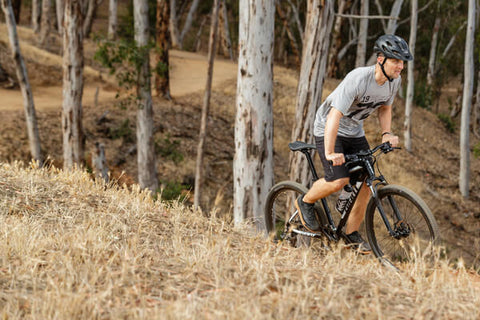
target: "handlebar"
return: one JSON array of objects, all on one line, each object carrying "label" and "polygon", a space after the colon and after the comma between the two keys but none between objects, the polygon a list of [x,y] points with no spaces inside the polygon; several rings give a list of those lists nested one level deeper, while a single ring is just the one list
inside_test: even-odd
[{"label": "handlebar", "polygon": [[345,155],[345,159],[346,163],[349,162],[355,162],[362,159],[362,158],[366,158],[371,156],[375,154],[376,152],[380,151],[384,154],[388,153],[396,149],[402,149],[398,147],[393,148],[389,142],[385,142],[377,146],[370,150],[367,150],[361,151],[355,154]]},{"label": "handlebar", "polygon": [[[352,154],[344,155],[345,159],[345,163],[348,167],[348,165],[365,159],[368,158],[378,152],[379,150],[384,154],[388,153],[396,149],[402,149],[399,147],[392,147],[389,141],[386,142],[381,144],[377,146],[370,150],[363,150],[355,154]],[[334,163],[331,161],[328,162],[332,165]]]}]

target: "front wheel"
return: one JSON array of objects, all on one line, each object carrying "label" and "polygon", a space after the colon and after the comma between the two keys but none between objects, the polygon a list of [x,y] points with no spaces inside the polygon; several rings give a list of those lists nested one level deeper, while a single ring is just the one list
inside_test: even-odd
[{"label": "front wheel", "polygon": [[[367,237],[370,244],[375,255],[380,258],[385,258],[394,261],[412,261],[417,257],[422,256],[426,251],[431,249],[439,240],[439,228],[433,215],[424,201],[416,194],[412,191],[404,187],[395,185],[388,185],[379,189],[377,193],[377,201],[373,198],[369,201],[366,212],[365,224]],[[388,232],[384,218],[388,222],[393,231],[393,235]],[[379,207],[383,209],[384,217],[380,213]]]},{"label": "front wheel", "polygon": [[[284,181],[277,184],[271,188],[268,194],[265,207],[265,223],[268,233],[273,234],[274,240],[284,240],[286,237],[293,245],[298,244],[296,240],[297,235],[290,232],[289,227],[300,227],[301,223],[298,214],[291,222],[290,226],[288,224],[289,219],[295,214],[296,210],[294,203],[298,196],[307,192],[308,190],[305,186],[293,181]],[[326,218],[322,207],[317,203],[314,207],[322,225],[326,225]],[[308,245],[308,240],[303,239],[304,237],[300,235],[301,244]]]}]

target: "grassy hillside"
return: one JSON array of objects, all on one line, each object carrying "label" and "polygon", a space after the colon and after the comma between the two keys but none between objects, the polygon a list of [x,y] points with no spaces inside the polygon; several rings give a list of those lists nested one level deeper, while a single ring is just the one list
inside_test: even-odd
[{"label": "grassy hillside", "polygon": [[0,165],[0,304],[3,319],[68,319],[77,318],[94,319],[144,318],[173,319],[284,319],[317,318],[360,319],[432,319],[447,318],[478,319],[480,315],[480,281],[478,275],[457,264],[454,269],[448,261],[436,259],[433,264],[421,262],[403,266],[400,273],[384,267],[370,256],[359,256],[341,247],[325,252],[321,248],[297,249],[274,244],[262,235],[254,233],[248,225],[234,229],[229,222],[214,216],[208,218],[176,202],[162,203],[135,188],[131,191],[113,184],[107,186],[91,180],[89,174],[80,171],[66,172],[52,168],[40,169],[5,163]]},{"label": "grassy hillside", "polygon": [[[459,119],[454,119],[447,128],[435,113],[416,107],[413,113],[413,152],[399,151],[381,158],[381,168],[390,183],[401,184],[416,191],[427,202],[439,223],[442,239],[452,260],[461,258],[470,266],[480,267],[480,161],[472,155],[471,172],[471,194],[469,199],[462,198],[458,190],[459,152]],[[174,196],[182,189],[187,190],[194,186],[195,166],[201,110],[204,95],[201,88],[205,77],[205,56],[175,52],[172,59],[171,74],[176,81],[171,86],[190,93],[176,96],[170,101],[155,97],[153,101],[158,174],[163,188]],[[92,76],[86,78],[86,85],[92,90],[83,92],[83,122],[86,138],[87,162],[96,142],[105,143],[107,163],[113,176],[128,184],[135,183],[137,174],[135,143],[135,133],[136,105],[130,104],[125,109],[118,107],[120,100],[102,99],[105,95],[115,93],[112,85]],[[213,87],[206,145],[205,185],[202,194],[202,206],[207,213],[216,208],[219,216],[230,219],[233,187],[232,171],[236,85],[235,78],[235,65],[231,62],[223,61],[216,64],[216,72],[232,73],[232,77]],[[61,79],[60,57],[53,52],[26,50],[26,62],[29,70],[41,70],[33,80],[35,102],[40,101],[37,111],[42,148],[57,167],[62,167],[62,139],[60,115],[62,86]],[[287,145],[291,138],[291,130],[294,120],[298,72],[277,66],[274,71],[274,150],[275,182],[287,178],[289,151]],[[22,106],[20,90],[2,90],[0,107],[0,161],[11,162],[16,160],[29,161],[30,155],[25,124],[25,115],[21,107],[11,108],[8,102],[10,96],[17,96],[17,105]],[[444,89],[439,101],[439,111],[446,114],[456,96],[458,84],[452,82],[450,87]],[[402,137],[404,116],[404,101],[398,97],[395,101],[393,131]],[[372,145],[379,142],[380,135],[376,117],[372,116],[366,122],[366,134]],[[21,28],[24,42],[35,48],[35,39],[29,28]],[[328,94],[340,80],[326,78],[323,93]],[[95,46],[90,40],[85,40],[87,61],[91,62]],[[471,146],[473,150],[480,145],[480,140],[472,135]],[[100,99],[96,105],[93,92],[100,87]],[[44,52],[49,59],[43,59],[40,52]],[[194,81],[182,81],[182,79],[197,79]]]}]

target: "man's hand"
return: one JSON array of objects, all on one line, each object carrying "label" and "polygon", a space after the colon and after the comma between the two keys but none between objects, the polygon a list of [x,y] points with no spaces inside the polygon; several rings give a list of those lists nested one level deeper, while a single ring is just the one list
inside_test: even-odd
[{"label": "man's hand", "polygon": [[332,165],[335,166],[339,166],[346,162],[345,161],[344,154],[342,153],[329,153],[331,154],[326,154],[325,156],[327,160],[327,161],[331,161]]},{"label": "man's hand", "polygon": [[399,143],[399,137],[391,133],[387,133],[382,136],[382,143],[389,142],[393,146],[391,147],[396,147]]}]

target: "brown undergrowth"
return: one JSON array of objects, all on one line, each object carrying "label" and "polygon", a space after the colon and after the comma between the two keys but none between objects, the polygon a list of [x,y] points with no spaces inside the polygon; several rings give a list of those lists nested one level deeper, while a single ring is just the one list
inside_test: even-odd
[{"label": "brown undergrowth", "polygon": [[383,267],[370,256],[358,256],[341,246],[327,251],[318,246],[308,249],[296,249],[283,244],[275,244],[263,235],[254,232],[248,224],[235,229],[228,221],[213,215],[209,218],[178,203],[154,201],[148,194],[134,187],[130,190],[112,183],[106,186],[98,181],[92,181],[88,173],[81,171],[65,172],[52,167],[41,169],[16,163],[0,165],[0,280],[0,305],[3,317],[11,319],[67,319],[80,318],[115,319],[124,318],[193,319],[286,319],[311,318],[356,319],[424,319],[453,318],[475,319],[480,316],[480,284],[478,275],[457,263],[454,269],[447,260],[436,259],[434,263],[418,262],[402,266],[400,273]]}]

